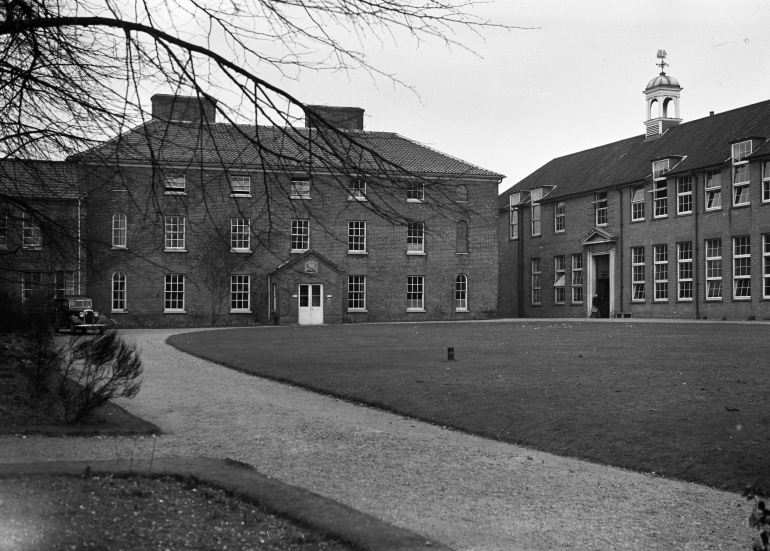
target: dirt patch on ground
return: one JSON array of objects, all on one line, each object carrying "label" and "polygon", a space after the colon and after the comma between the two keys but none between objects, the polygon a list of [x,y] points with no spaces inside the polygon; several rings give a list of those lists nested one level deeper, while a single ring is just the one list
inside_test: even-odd
[{"label": "dirt patch on ground", "polygon": [[149,549],[264,550],[298,551],[303,550],[346,551],[351,548],[331,538],[304,529],[292,522],[278,517],[257,506],[243,502],[223,490],[202,484],[193,479],[179,480],[167,477],[150,479],[142,477],[119,478],[108,475],[82,477],[28,477],[0,480],[0,548],[22,551],[42,549],[84,549],[142,551]]}]

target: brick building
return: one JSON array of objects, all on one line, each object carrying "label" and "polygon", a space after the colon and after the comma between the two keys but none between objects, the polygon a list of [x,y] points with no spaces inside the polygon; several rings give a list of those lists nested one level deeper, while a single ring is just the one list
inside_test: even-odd
[{"label": "brick building", "polygon": [[75,158],[83,167],[89,205],[89,292],[96,305],[109,305],[110,317],[124,325],[238,324],[279,322],[304,324],[394,320],[469,319],[495,316],[497,305],[497,185],[504,177],[426,147],[394,133],[363,130],[363,109],[316,107],[316,113],[355,140],[347,166],[323,147],[337,136],[318,134],[319,128],[310,117],[305,128],[283,128],[215,122],[217,104],[187,97],[155,95],[151,121]]},{"label": "brick building", "polygon": [[592,297],[596,294],[601,317],[617,316],[727,319],[770,319],[770,100],[685,123],[680,119],[680,84],[662,71],[645,88],[646,113],[645,134],[554,159],[499,196],[500,266],[500,315],[528,317],[586,317],[591,311]]},{"label": "brick building", "polygon": [[6,160],[0,161],[0,284],[8,295],[17,297],[23,301],[29,300],[36,293],[41,292],[47,295],[75,294],[84,288],[86,266],[85,229],[86,207],[85,194],[80,187],[76,168],[65,162]]}]

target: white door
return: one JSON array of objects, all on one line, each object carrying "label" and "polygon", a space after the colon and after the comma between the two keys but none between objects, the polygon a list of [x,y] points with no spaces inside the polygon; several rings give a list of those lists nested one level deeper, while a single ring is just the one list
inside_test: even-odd
[{"label": "white door", "polygon": [[299,287],[299,318],[298,322],[303,325],[310,324],[323,324],[323,307],[322,294],[323,288],[321,284],[301,284]]}]

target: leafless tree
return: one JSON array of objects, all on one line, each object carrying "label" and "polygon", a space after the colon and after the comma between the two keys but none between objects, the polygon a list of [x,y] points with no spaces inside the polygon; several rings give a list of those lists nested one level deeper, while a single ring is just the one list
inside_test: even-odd
[{"label": "leafless tree", "polygon": [[[231,128],[253,144],[268,172],[305,166],[310,170],[327,170],[338,176],[338,186],[345,186],[351,177],[377,182],[378,191],[364,207],[394,223],[404,223],[397,204],[409,180],[423,180],[427,192],[441,197],[446,193],[436,180],[427,180],[383,156],[360,135],[339,131],[304,102],[278,85],[284,78],[298,78],[303,70],[351,71],[361,69],[405,87],[397,78],[371,65],[355,40],[363,35],[383,41],[438,40],[450,47],[465,48],[454,38],[461,27],[477,33],[492,27],[511,28],[473,17],[476,0],[267,0],[220,2],[181,0],[118,2],[114,0],[0,0],[0,149],[0,159],[82,159],[82,153],[133,132],[143,140],[163,139],[164,135],[142,133],[151,117],[143,100],[154,90],[196,96],[202,104],[217,97],[216,118],[224,123],[257,123],[277,129],[269,135],[243,124]],[[272,227],[271,202],[290,192],[284,187],[269,185],[266,178],[264,193],[268,227]],[[22,193],[0,174],[0,202],[18,201]],[[454,204],[451,200],[434,202],[436,216]],[[201,136],[210,133],[212,120],[201,120]],[[314,130],[300,128],[306,116],[316,121]],[[40,223],[54,224],[38,211]],[[150,155],[158,151],[159,144],[149,144]],[[149,211],[155,204],[151,201],[141,206]],[[229,168],[222,158],[223,172]]]}]

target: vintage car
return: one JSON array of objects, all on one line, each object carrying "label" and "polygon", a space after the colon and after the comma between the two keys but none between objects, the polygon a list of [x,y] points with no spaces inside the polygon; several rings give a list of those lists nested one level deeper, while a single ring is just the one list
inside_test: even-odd
[{"label": "vintage car", "polygon": [[77,330],[85,333],[90,330],[95,330],[103,334],[108,324],[107,317],[93,309],[91,300],[88,296],[65,295],[55,299],[53,327],[55,332],[65,328],[74,334]]}]

